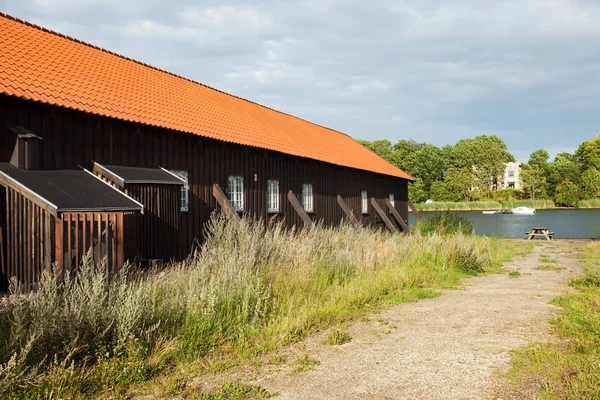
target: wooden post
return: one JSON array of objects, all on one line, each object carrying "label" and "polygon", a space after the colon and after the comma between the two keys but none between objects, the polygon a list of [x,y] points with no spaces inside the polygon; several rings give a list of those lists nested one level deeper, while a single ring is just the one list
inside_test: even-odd
[{"label": "wooden post", "polygon": [[47,272],[51,272],[52,262],[52,246],[54,246],[54,231],[52,228],[52,216],[44,212],[43,212],[45,223],[44,249],[44,268]]},{"label": "wooden post", "polygon": [[354,215],[352,211],[347,205],[344,201],[340,194],[337,197],[337,201],[340,206],[345,213],[348,218],[355,227],[358,227],[360,224],[356,217]]},{"label": "wooden post", "polygon": [[55,219],[55,244],[56,242],[55,249],[56,255],[57,273],[59,280],[62,280],[62,275],[64,267],[63,246],[64,246],[63,225],[63,221],[60,217]]},{"label": "wooden post", "polygon": [[[5,264],[4,247],[3,231],[3,227],[1,225],[0,227],[0,271],[4,272],[7,276],[7,272]],[[8,275],[6,279],[9,279]]]},{"label": "wooden post", "polygon": [[414,204],[409,200],[407,201],[408,205],[415,214],[415,216],[418,218],[416,219],[422,220],[423,218],[419,212]]},{"label": "wooden post", "polygon": [[213,184],[213,195],[221,207],[229,217],[236,221],[240,221],[240,217],[236,211],[234,210],[229,201],[218,184]]},{"label": "wooden post", "polygon": [[287,197],[289,201],[292,205],[295,210],[304,222],[305,227],[309,229],[312,228],[313,223],[312,220],[308,214],[304,209],[293,192],[290,190],[288,193]]},{"label": "wooden post", "polygon": [[372,196],[371,201],[371,203],[374,208],[379,216],[384,222],[388,228],[392,233],[396,233],[398,232],[396,228],[392,223],[376,201]]},{"label": "wooden post", "polygon": [[397,211],[393,206],[387,197],[385,201],[386,205],[391,212],[394,217],[398,222],[401,226],[405,234],[409,234],[410,230],[407,224],[402,218]]}]

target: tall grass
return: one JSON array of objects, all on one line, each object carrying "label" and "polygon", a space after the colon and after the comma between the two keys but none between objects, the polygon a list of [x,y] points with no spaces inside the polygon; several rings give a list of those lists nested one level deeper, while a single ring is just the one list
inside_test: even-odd
[{"label": "tall grass", "polygon": [[465,210],[486,210],[501,209],[502,207],[501,203],[494,201],[476,201],[474,202],[444,202],[422,203],[416,204],[415,207],[420,211],[442,211]]},{"label": "tall grass", "polygon": [[430,218],[419,220],[414,229],[424,235],[428,235],[434,233],[446,236],[457,234],[470,235],[474,233],[474,229],[472,223],[467,219],[453,212],[435,212]]},{"label": "tall grass", "polygon": [[580,200],[577,205],[578,208],[600,208],[600,199],[590,199],[586,200]]},{"label": "tall grass", "polygon": [[578,291],[554,299],[551,303],[562,308],[558,317],[553,321],[554,331],[557,340],[550,344],[538,345],[513,353],[512,366],[509,375],[516,387],[534,385],[541,398],[552,399],[600,399],[600,367],[598,363],[600,352],[600,243],[594,242],[585,247],[585,255],[580,261],[585,270],[580,278],[569,283]]},{"label": "tall grass", "polygon": [[345,225],[335,228],[316,227],[309,232],[287,231],[279,224],[269,225],[244,219],[236,225],[216,214],[207,225],[207,241],[185,261],[173,264],[162,270],[143,272],[127,266],[109,282],[102,270],[93,268],[90,258],[85,258],[77,278],[68,276],[61,282],[54,273],[44,272],[36,291],[27,292],[14,282],[0,312],[0,397],[17,398],[64,397],[114,391],[168,372],[177,364],[216,352],[261,352],[298,340],[329,325],[347,321],[383,304],[434,296],[436,289],[454,287],[464,275],[484,271],[502,256],[494,251],[494,241],[461,235],[401,236]]},{"label": "tall grass", "polygon": [[541,199],[537,200],[517,200],[501,201],[502,208],[509,208],[526,207],[539,209],[543,209],[554,208],[555,206],[553,201],[549,199]]}]

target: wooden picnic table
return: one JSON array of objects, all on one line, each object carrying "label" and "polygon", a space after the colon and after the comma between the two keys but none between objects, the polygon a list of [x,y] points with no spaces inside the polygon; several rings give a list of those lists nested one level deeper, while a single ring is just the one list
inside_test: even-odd
[{"label": "wooden picnic table", "polygon": [[531,240],[533,238],[537,237],[544,238],[547,240],[552,240],[552,239],[555,234],[555,232],[550,232],[548,228],[549,227],[533,227],[530,232],[525,232],[525,235],[527,235],[527,240]]}]

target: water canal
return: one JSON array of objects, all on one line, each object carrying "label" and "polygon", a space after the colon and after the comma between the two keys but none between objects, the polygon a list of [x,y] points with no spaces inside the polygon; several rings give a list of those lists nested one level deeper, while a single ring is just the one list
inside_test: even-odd
[{"label": "water canal", "polygon": [[[535,215],[496,214],[486,215],[479,211],[454,211],[471,221],[478,235],[482,235],[509,238],[524,238],[524,232],[530,231],[532,227],[548,227],[550,231],[556,232],[555,238],[600,238],[600,209],[547,209],[545,210],[537,210]],[[409,213],[409,224],[414,225],[416,221],[414,213]],[[424,218],[430,218],[432,212],[421,212]]]}]

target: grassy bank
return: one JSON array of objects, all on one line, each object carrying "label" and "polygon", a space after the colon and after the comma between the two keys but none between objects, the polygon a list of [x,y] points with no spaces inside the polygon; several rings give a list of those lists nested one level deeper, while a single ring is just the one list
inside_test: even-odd
[{"label": "grassy bank", "polygon": [[600,208],[600,199],[589,199],[587,200],[582,200],[578,202],[577,207],[580,208]]},{"label": "grassy bank", "polygon": [[[347,226],[329,229],[318,226],[309,232],[295,233],[284,230],[281,225],[269,226],[244,220],[239,224],[228,223],[219,215],[210,221],[206,243],[186,260],[159,271],[140,272],[128,267],[109,282],[101,271],[95,271],[85,262],[77,279],[66,278],[61,284],[53,274],[45,273],[37,291],[28,294],[14,285],[0,312],[0,398],[58,398],[123,395],[132,387],[163,377],[152,388],[158,396],[189,396],[185,382],[194,375],[225,368],[236,362],[253,362],[256,356],[299,340],[314,332],[349,321],[385,305],[436,296],[439,289],[456,287],[463,277],[499,267],[512,253],[523,251],[530,243],[520,242],[505,246],[500,241],[460,235],[446,236],[401,236]],[[252,390],[234,387],[226,390]]]},{"label": "grassy bank", "polygon": [[461,211],[476,210],[486,210],[501,209],[502,207],[501,203],[494,201],[480,201],[476,202],[445,202],[423,203],[419,203],[414,206],[420,211]]},{"label": "grassy bank", "polygon": [[419,203],[414,206],[420,211],[458,211],[481,210],[493,210],[510,209],[522,206],[539,209],[543,209],[554,208],[555,206],[552,200],[503,200],[499,202],[495,201],[456,202],[447,202]]},{"label": "grassy bank", "polygon": [[540,200],[517,200],[501,201],[502,208],[509,208],[526,207],[540,209],[545,209],[554,208],[555,206],[554,202],[549,199],[544,199]]},{"label": "grassy bank", "polygon": [[552,303],[562,308],[562,312],[553,323],[557,342],[547,345],[537,345],[522,351],[514,352],[512,366],[509,376],[516,386],[523,385],[534,385],[542,398],[553,399],[600,399],[600,366],[599,362],[600,348],[600,243],[594,242],[585,247],[585,256],[580,260],[586,272],[580,278],[570,283],[578,291],[554,299]]}]

